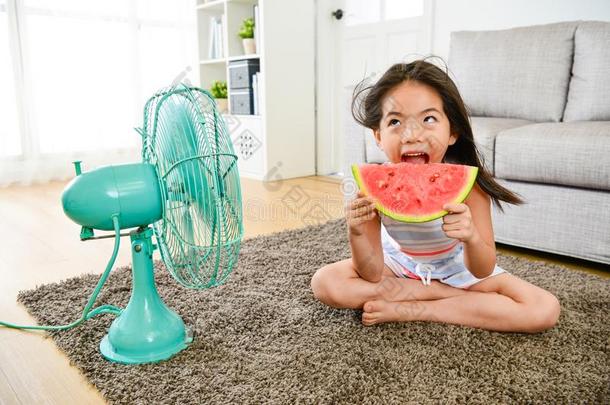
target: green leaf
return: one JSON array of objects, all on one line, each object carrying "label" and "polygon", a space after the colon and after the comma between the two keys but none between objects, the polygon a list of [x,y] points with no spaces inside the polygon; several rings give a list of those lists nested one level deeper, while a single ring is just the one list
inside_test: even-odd
[{"label": "green leaf", "polygon": [[255,26],[253,18],[250,17],[243,20],[242,25],[238,33],[239,37],[243,39],[250,38],[254,38],[254,26]]},{"label": "green leaf", "polygon": [[228,94],[227,89],[227,85],[226,81],[218,81],[218,80],[213,82],[211,88],[210,87],[210,92],[214,98],[219,99],[227,98]]}]

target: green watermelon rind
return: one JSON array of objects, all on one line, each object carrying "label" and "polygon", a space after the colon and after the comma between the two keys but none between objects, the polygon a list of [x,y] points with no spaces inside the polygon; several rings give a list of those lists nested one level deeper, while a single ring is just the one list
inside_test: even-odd
[{"label": "green watermelon rind", "polygon": [[[398,221],[408,223],[420,223],[432,221],[442,217],[448,213],[447,211],[443,210],[423,216],[414,216],[404,215],[390,210],[376,200],[375,205],[378,211],[391,218]],[[456,198],[448,203],[455,204],[462,203],[469,195],[475,183],[478,172],[478,168],[473,166],[468,166],[468,174],[466,183]],[[359,188],[366,196],[370,195],[360,174],[359,166],[356,164],[352,164],[351,167],[352,173]]]}]

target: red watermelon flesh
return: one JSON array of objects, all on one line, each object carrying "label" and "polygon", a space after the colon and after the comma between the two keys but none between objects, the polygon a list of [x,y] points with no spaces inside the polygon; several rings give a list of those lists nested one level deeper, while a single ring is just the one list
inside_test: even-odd
[{"label": "red watermelon flesh", "polygon": [[448,203],[460,203],[464,201],[470,192],[475,182],[478,171],[477,167],[462,165],[437,163],[429,164],[396,163],[379,165],[375,164],[352,165],[352,171],[359,187],[365,194],[373,197],[376,201],[376,207],[379,211],[396,220],[403,222],[427,222],[441,217],[448,213],[441,208]]}]

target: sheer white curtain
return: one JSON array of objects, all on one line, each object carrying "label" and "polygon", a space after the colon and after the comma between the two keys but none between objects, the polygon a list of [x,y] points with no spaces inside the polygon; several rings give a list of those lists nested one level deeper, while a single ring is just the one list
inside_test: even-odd
[{"label": "sheer white curtain", "polygon": [[[142,125],[143,104],[155,91],[170,84],[186,71],[196,71],[196,49],[195,0],[0,0],[0,185],[35,182],[66,178],[73,175],[71,160],[83,160],[85,169],[107,164],[139,160],[140,137],[132,128]],[[195,83],[197,78],[187,76]]]}]

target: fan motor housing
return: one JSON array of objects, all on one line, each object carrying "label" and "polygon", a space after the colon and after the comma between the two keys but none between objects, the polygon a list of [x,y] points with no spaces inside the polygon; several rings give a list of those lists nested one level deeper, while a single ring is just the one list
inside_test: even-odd
[{"label": "fan motor housing", "polygon": [[118,214],[120,224],[122,229],[151,224],[162,218],[162,203],[158,177],[154,165],[147,163],[129,164],[105,166],[79,175],[66,186],[62,195],[62,203],[65,214],[75,222],[85,227],[103,230],[114,230],[112,216]]}]

